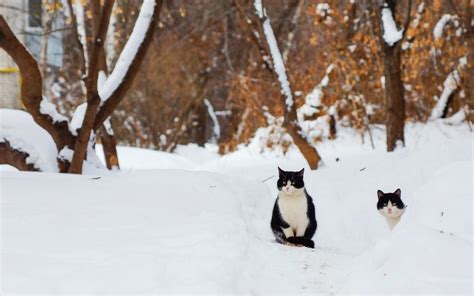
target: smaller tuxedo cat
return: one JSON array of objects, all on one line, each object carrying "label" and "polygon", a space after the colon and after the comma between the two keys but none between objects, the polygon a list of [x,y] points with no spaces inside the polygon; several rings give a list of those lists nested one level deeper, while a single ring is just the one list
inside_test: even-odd
[{"label": "smaller tuxedo cat", "polygon": [[279,173],[279,178],[277,182],[277,186],[279,191],[278,196],[274,205],[271,223],[271,227],[277,242],[290,245],[303,246],[310,248],[314,248],[314,242],[311,240],[317,228],[317,223],[315,215],[315,208],[311,196],[305,191],[303,178],[304,169],[298,172],[288,171],[284,171],[278,167]]},{"label": "smaller tuxedo cat", "polygon": [[380,214],[385,217],[390,230],[393,230],[396,224],[400,221],[401,217],[405,211],[406,206],[401,199],[401,190],[397,189],[394,193],[385,193],[380,190],[377,191],[378,200],[377,204],[377,208]]}]

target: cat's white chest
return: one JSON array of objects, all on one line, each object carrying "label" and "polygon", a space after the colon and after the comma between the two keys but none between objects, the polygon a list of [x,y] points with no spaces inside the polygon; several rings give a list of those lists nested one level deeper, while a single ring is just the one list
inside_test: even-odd
[{"label": "cat's white chest", "polygon": [[307,207],[308,207],[306,198],[304,194],[300,196],[284,196],[280,195],[278,202],[280,213],[284,221],[288,223],[293,231],[294,235],[299,236],[303,236],[306,229],[309,223],[309,220],[307,216]]}]

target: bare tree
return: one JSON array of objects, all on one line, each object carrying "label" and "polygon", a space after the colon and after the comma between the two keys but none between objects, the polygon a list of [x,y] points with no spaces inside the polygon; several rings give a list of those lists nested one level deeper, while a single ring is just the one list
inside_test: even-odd
[{"label": "bare tree", "polygon": [[[10,55],[18,66],[23,80],[21,95],[22,102],[37,124],[51,134],[59,153],[58,158],[60,172],[82,173],[82,165],[87,156],[87,148],[92,134],[98,131],[123,99],[125,94],[130,87],[148,48],[151,43],[156,24],[162,7],[162,0],[144,0],[141,12],[136,21],[137,30],[133,32],[121,55],[122,64],[117,64],[105,84],[106,90],[103,94],[99,94],[99,89],[97,84],[99,65],[104,53],[104,42],[114,0],[106,0],[100,7],[100,20],[92,23],[96,23],[93,46],[88,60],[86,84],[87,88],[87,108],[77,137],[72,130],[67,119],[56,111],[54,107],[42,94],[42,77],[35,59],[14,35],[4,18],[0,15],[0,47]],[[7,145],[2,145],[2,149],[7,149],[9,157],[0,157],[0,163],[11,164],[21,170],[26,170],[30,169],[24,162],[23,154],[15,152],[13,148]],[[64,150],[74,150],[72,160],[59,156]]]},{"label": "bare tree", "polygon": [[311,169],[317,169],[319,163],[321,158],[316,148],[309,144],[302,131],[297,119],[296,104],[294,101],[294,95],[289,82],[287,75],[283,57],[278,46],[276,38],[271,25],[270,20],[261,1],[249,2],[254,7],[247,14],[238,1],[234,2],[240,13],[247,19],[246,23],[250,26],[249,30],[255,43],[258,47],[261,56],[261,60],[267,70],[269,70],[278,82],[281,92],[280,103],[284,112],[284,126],[292,138],[295,144],[307,161]]}]

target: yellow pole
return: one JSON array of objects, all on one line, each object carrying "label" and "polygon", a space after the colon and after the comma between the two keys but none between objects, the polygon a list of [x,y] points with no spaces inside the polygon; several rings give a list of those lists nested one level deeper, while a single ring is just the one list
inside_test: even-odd
[{"label": "yellow pole", "polygon": [[[6,73],[4,74],[14,73],[18,73],[19,71],[20,70],[16,67],[0,67],[0,73]],[[19,76],[19,82],[18,80],[20,90],[18,100],[20,104],[21,107],[24,108],[24,106],[20,98],[21,98],[21,93],[22,79],[20,74]]]}]

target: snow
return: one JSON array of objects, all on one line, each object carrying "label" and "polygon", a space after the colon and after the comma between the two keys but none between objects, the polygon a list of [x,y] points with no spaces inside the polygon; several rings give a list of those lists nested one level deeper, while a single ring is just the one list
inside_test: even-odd
[{"label": "snow", "polygon": [[50,116],[55,124],[57,122],[68,121],[68,119],[57,111],[56,106],[52,103],[44,96],[43,97],[40,103],[40,110],[39,110],[41,114]]},{"label": "snow", "polygon": [[81,128],[86,111],[87,107],[87,102],[85,102],[77,106],[75,110],[69,126],[70,131],[73,135],[77,136],[77,130]]},{"label": "snow", "polygon": [[455,19],[456,17],[455,15],[445,14],[438,20],[433,30],[433,33],[434,39],[438,39],[442,37],[443,32],[444,28],[447,23],[448,22]]},{"label": "snow", "polygon": [[450,96],[458,89],[458,85],[460,84],[460,80],[459,73],[467,64],[467,58],[468,57],[464,56],[459,59],[459,63],[456,69],[449,73],[443,84],[443,90],[435,106],[432,110],[430,118],[431,120],[441,118],[442,115]]},{"label": "snow", "polygon": [[382,10],[382,22],[384,30],[383,38],[388,45],[392,46],[402,38],[403,34],[403,28],[399,31],[396,26],[396,24],[391,11],[389,7],[384,7]]},{"label": "snow", "polygon": [[64,146],[60,151],[58,155],[58,157],[60,160],[67,161],[71,162],[73,157],[74,152],[75,151],[69,148],[70,147]]},{"label": "snow", "polygon": [[107,134],[110,136],[113,136],[114,134],[113,128],[112,127],[111,118],[110,116],[104,121],[103,125]]},{"label": "snow", "polygon": [[101,98],[102,102],[105,102],[119,86],[124,78],[133,60],[134,60],[139,48],[143,42],[151,23],[155,4],[155,0],[144,0],[132,32],[118,59],[114,68],[104,84],[99,91],[99,95]]},{"label": "snow", "polygon": [[470,112],[468,110],[468,106],[464,107],[466,108],[462,108],[457,112],[450,117],[445,119],[444,122],[447,124],[455,125],[459,125],[463,123],[466,118],[466,113]]},{"label": "snow", "polygon": [[[328,116],[320,116],[313,120],[306,120],[305,117],[310,117],[317,113],[322,107],[321,99],[324,95],[323,88],[328,86],[330,80],[329,75],[332,71],[335,65],[331,64],[326,68],[325,75],[321,80],[320,83],[316,85],[312,91],[305,97],[305,102],[302,106],[297,109],[297,117],[304,136],[311,141],[315,138],[323,136],[329,136]],[[336,107],[330,106],[334,109]]]},{"label": "snow", "polygon": [[329,84],[329,75],[332,71],[335,65],[331,64],[327,68],[324,76],[320,82],[305,98],[305,104],[301,106],[298,110],[299,118],[303,115],[310,116],[314,115],[318,110],[321,105],[321,100],[324,94],[322,90],[325,87]]},{"label": "snow", "polygon": [[[320,143],[318,147],[326,165],[316,171],[305,170],[306,187],[315,200],[319,227],[315,237],[316,249],[293,248],[276,244],[269,228],[272,207],[276,194],[277,166],[294,170],[306,166],[303,158],[293,146],[285,156],[259,151],[257,141],[224,156],[217,155],[217,146],[199,147],[195,145],[178,146],[178,155],[135,148],[119,147],[119,156],[123,170],[118,173],[96,171],[93,175],[1,172],[2,290],[5,294],[233,294],[325,294],[344,293],[472,294],[472,135],[465,126],[447,126],[441,121],[432,121],[428,125],[408,124],[406,128],[406,147],[390,154],[384,151],[385,132],[380,126],[372,127],[376,149],[372,149],[369,143],[363,144],[353,130],[340,128],[337,140]],[[408,208],[400,223],[390,232],[383,218],[376,210],[376,190],[393,191],[402,188],[402,197]]]},{"label": "snow", "polygon": [[318,3],[316,6],[316,10],[317,14],[323,17],[327,15],[329,12],[330,8],[328,3]]},{"label": "snow", "polygon": [[449,98],[452,94],[457,88],[457,86],[459,79],[459,75],[457,70],[455,70],[449,74],[445,80],[443,86],[444,86],[443,91],[437,103],[433,109],[430,118],[433,119],[441,118],[442,115],[447,103]]},{"label": "snow", "polygon": [[290,111],[294,103],[293,97],[286,71],[285,65],[275,36],[271,25],[270,20],[262,6],[261,0],[255,0],[254,4],[257,14],[261,19],[265,18],[263,22],[263,28],[267,43],[269,47],[272,58],[274,70],[276,72],[279,82],[282,93],[285,97],[285,103],[288,111]]},{"label": "snow", "polygon": [[214,139],[216,140],[220,138],[220,125],[213,107],[209,100],[206,97],[204,100],[204,104],[206,105],[208,111],[209,117],[210,115],[212,122],[213,120],[213,127]]},{"label": "snow", "polygon": [[24,111],[8,109],[0,109],[0,142],[8,141],[11,147],[28,154],[27,163],[29,164],[33,164],[35,168],[48,172],[57,172],[58,168],[56,162],[57,149],[53,139],[45,130],[35,123],[31,115]]}]

